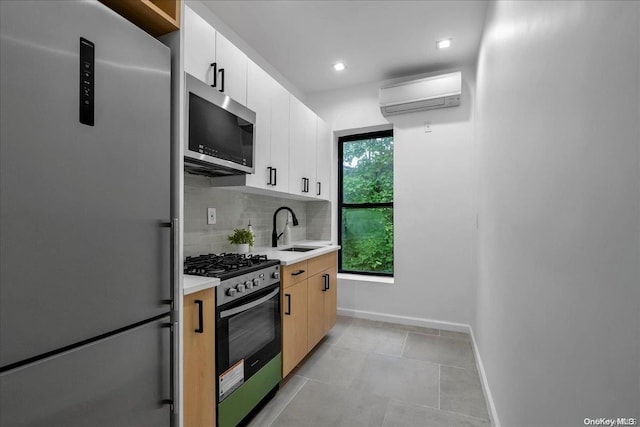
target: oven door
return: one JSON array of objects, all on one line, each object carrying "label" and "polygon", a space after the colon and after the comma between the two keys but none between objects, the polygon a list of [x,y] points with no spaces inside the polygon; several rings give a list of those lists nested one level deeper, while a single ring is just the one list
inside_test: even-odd
[{"label": "oven door", "polygon": [[[216,368],[218,379],[218,401],[220,402],[230,395],[237,388],[281,352],[280,286],[276,283],[244,297],[220,306],[216,308]],[[222,374],[226,380],[231,379],[234,383],[233,387],[221,390],[220,384]],[[241,374],[244,378],[238,378]]]}]

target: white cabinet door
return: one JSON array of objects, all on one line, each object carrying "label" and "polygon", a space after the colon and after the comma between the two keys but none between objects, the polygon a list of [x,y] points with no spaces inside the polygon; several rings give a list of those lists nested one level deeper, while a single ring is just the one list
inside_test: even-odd
[{"label": "white cabinet door", "polygon": [[305,113],[304,104],[293,96],[290,96],[290,151],[289,174],[289,192],[293,194],[305,194],[304,189],[305,185],[304,176],[305,138]]},{"label": "white cabinet door", "polygon": [[247,69],[248,59],[246,55],[221,34],[217,32],[215,43],[217,71],[218,71],[217,89],[243,105],[247,104]]},{"label": "white cabinet door", "polygon": [[278,83],[274,81],[273,91],[271,99],[271,156],[270,165],[274,170],[272,184],[267,187],[280,192],[290,192],[290,184],[289,179],[290,171],[289,167],[290,157],[290,95],[288,91]]},{"label": "white cabinet door", "polygon": [[304,144],[305,144],[303,161],[304,167],[304,177],[307,178],[307,186],[305,195],[312,197],[316,193],[314,188],[316,180],[316,146],[317,116],[310,108],[305,105],[304,107],[305,137]]},{"label": "white cabinet door", "polygon": [[269,184],[273,179],[273,174],[270,169],[272,122],[271,115],[271,99],[274,88],[275,82],[268,74],[252,61],[248,60],[247,85],[247,107],[256,113],[256,123],[254,129],[255,138],[254,153],[254,163],[255,173],[252,175],[247,175],[246,184],[253,187],[260,188],[272,188]]},{"label": "white cabinet door", "polygon": [[333,141],[330,127],[325,121],[318,117],[317,122],[316,148],[317,152],[316,165],[316,180],[314,189],[314,195],[323,200],[330,200],[331,194],[331,180],[333,168],[332,154],[333,150]]},{"label": "white cabinet door", "polygon": [[294,96],[290,96],[291,121],[290,126],[290,187],[289,192],[293,194],[298,194],[311,197],[314,193],[314,188],[316,177],[316,116],[313,112]]},{"label": "white cabinet door", "polygon": [[204,82],[208,84],[212,84],[212,69],[211,64],[215,62],[216,54],[216,31],[202,18],[191,9],[185,5],[184,10],[184,63],[185,71]]},{"label": "white cabinet door", "polygon": [[304,175],[307,179],[307,186],[305,195],[312,197],[316,194],[315,184],[317,180],[316,177],[316,166],[317,150],[316,146],[317,130],[317,115],[305,105],[305,140]]}]

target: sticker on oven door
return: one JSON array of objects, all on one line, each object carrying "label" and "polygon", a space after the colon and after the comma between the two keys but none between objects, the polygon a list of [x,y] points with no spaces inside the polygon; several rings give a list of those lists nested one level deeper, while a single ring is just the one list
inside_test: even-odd
[{"label": "sticker on oven door", "polygon": [[219,403],[227,397],[244,382],[244,360],[243,358],[219,376]]}]

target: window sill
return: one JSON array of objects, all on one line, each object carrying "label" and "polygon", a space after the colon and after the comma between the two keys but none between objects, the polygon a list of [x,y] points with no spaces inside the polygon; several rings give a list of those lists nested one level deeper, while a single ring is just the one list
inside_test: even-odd
[{"label": "window sill", "polygon": [[381,283],[394,284],[394,277],[390,277],[369,275],[352,274],[344,273],[338,273],[336,278],[340,279],[353,281],[366,282]]}]

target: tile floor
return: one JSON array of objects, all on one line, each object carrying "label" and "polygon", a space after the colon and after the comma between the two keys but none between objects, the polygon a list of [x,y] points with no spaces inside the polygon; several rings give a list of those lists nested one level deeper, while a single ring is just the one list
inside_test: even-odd
[{"label": "tile floor", "polygon": [[319,427],[396,426],[417,427],[428,426],[459,427],[491,427],[479,376],[477,372],[470,338],[468,334],[342,317],[338,317],[338,323],[297,369],[292,372],[275,397],[250,423],[250,427]]}]

